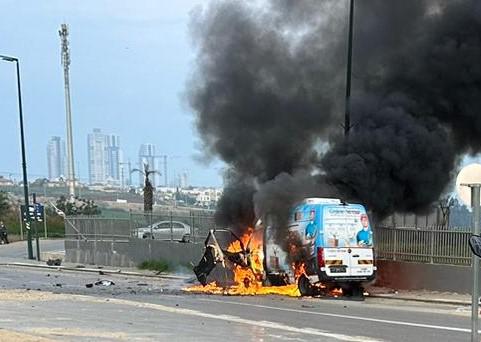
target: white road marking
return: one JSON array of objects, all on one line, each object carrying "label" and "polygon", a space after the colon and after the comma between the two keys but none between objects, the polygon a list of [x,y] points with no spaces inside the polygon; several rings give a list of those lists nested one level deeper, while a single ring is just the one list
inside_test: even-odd
[{"label": "white road marking", "polygon": [[335,339],[340,341],[357,342],[379,342],[380,340],[362,336],[352,336],[324,331],[312,328],[300,328],[286,325],[286,324],[268,321],[259,321],[246,319],[239,317],[230,315],[218,314],[211,314],[191,309],[187,309],[167,306],[159,304],[149,303],[145,303],[129,300],[110,298],[107,303],[106,300],[88,296],[78,295],[73,295],[69,297],[78,299],[76,300],[91,302],[106,304],[106,303],[133,306],[142,308],[146,308],[175,314],[179,314],[232,322],[242,324],[261,327],[269,329],[275,329],[300,334],[318,336]]},{"label": "white road marking", "polygon": [[350,319],[355,320],[366,321],[396,325],[418,327],[432,329],[451,331],[460,332],[466,332],[470,333],[472,331],[469,329],[461,328],[426,324],[409,322],[389,320],[357,316],[338,314],[327,313],[304,310],[286,308],[274,307],[265,305],[245,303],[207,299],[199,299],[198,300],[213,302],[224,304],[230,304],[244,306],[249,306],[274,310],[290,312],[309,314],[330,317]]}]

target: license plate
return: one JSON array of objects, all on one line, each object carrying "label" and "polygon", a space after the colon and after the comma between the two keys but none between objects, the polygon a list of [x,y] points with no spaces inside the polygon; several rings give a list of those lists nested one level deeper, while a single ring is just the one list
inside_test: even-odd
[{"label": "license plate", "polygon": [[333,266],[329,267],[330,272],[333,273],[346,273],[346,268],[348,267],[344,266]]}]

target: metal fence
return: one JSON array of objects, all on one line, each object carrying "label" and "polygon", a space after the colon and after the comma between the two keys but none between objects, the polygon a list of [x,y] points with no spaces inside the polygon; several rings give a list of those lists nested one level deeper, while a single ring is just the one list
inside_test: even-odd
[{"label": "metal fence", "polygon": [[65,217],[65,240],[94,240],[98,241],[109,240],[128,240],[131,236],[130,220],[128,219],[111,218],[91,217],[86,217],[77,216],[73,217]]},{"label": "metal fence", "polygon": [[175,226],[182,225],[186,233],[188,241],[195,242],[205,239],[210,229],[216,229],[214,216],[200,211],[172,210],[151,213],[140,213],[130,212],[128,218],[106,218],[91,216],[71,216],[65,218],[65,238],[77,240],[127,240],[132,237],[142,237],[142,231],[149,232],[160,224],[172,233],[164,239],[171,240],[177,239],[174,233]]},{"label": "metal fence", "polygon": [[471,265],[471,252],[468,245],[468,240],[472,233],[467,231],[424,229],[424,230],[409,228],[387,228],[379,227],[374,230],[374,235],[376,254],[377,258],[390,260],[414,262],[443,264],[458,265]]},{"label": "metal fence", "polygon": [[[467,243],[472,232],[464,230],[440,230],[433,227],[422,229],[393,227],[376,227],[374,231],[374,236],[376,255],[378,259],[413,262],[458,265],[471,265],[471,252]],[[178,211],[165,211],[152,213],[130,213],[129,218],[73,217],[67,217],[65,221],[65,233],[66,239],[84,240],[127,240],[133,237],[143,238],[139,231],[149,231],[149,227],[154,227],[160,223],[172,230],[175,225],[182,223],[189,233],[188,242],[200,242],[204,240],[210,229],[220,228],[215,225],[214,216],[200,212]],[[179,240],[172,234],[167,234],[165,240]]]}]

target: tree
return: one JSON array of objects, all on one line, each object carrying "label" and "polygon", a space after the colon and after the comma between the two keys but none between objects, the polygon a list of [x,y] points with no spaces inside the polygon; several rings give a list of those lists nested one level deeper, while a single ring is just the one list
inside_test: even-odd
[{"label": "tree", "polygon": [[153,193],[154,189],[151,182],[149,178],[150,176],[151,175],[156,173],[160,175],[160,173],[154,170],[150,170],[148,164],[144,163],[143,167],[144,166],[143,170],[137,169],[133,169],[130,173],[137,172],[141,173],[144,177],[145,182],[144,183],[143,193],[144,199],[144,212],[150,212],[152,211],[153,203]]},{"label": "tree", "polygon": [[77,197],[74,201],[67,200],[67,198],[62,195],[56,202],[56,207],[60,210],[64,212],[66,216],[85,215],[97,215],[101,214],[101,210],[98,207],[93,200],[89,200]]},{"label": "tree", "polygon": [[442,215],[441,226],[446,229],[449,229],[449,226],[451,209],[455,204],[455,199],[452,197],[448,196],[439,200],[439,207],[441,211]]},{"label": "tree", "polygon": [[4,217],[5,216],[10,212],[11,206],[10,201],[9,203],[9,198],[7,193],[3,191],[0,191],[0,217]]}]

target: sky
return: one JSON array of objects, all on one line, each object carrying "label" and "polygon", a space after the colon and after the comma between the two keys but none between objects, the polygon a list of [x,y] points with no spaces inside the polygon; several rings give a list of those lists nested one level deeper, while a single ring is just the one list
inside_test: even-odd
[{"label": "sky", "polygon": [[[189,22],[192,11],[206,2],[201,0],[158,1],[154,0],[121,1],[115,0],[83,0],[71,1],[49,0],[28,1],[24,0],[0,0],[0,54],[18,57],[20,61],[24,120],[27,149],[27,163],[29,179],[45,177],[47,173],[46,145],[51,136],[66,137],[63,74],[60,56],[60,41],[58,31],[62,23],[69,24],[71,57],[70,76],[75,163],[77,176],[84,182],[88,177],[87,154],[87,134],[97,127],[106,133],[119,135],[121,147],[126,157],[137,163],[140,143],[154,143],[158,153],[172,156],[169,165],[169,176],[187,169],[190,183],[196,185],[220,186],[223,182],[220,175],[222,164],[215,160],[209,164],[198,161],[200,143],[194,125],[193,118],[184,96],[187,82],[194,69],[195,52],[189,33]],[[0,175],[21,180],[21,162],[15,68],[13,63],[0,61],[0,94],[1,144]]]}]

